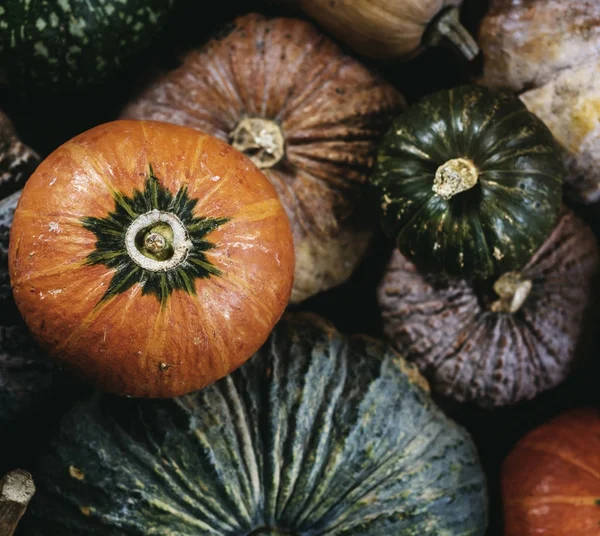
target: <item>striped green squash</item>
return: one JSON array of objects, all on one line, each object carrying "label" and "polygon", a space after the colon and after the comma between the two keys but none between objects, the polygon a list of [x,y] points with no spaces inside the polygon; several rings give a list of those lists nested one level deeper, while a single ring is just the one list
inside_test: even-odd
[{"label": "striped green squash", "polygon": [[74,408],[65,418],[35,477],[38,492],[24,520],[24,535],[98,536],[299,535],[463,536],[484,534],[487,517],[486,484],[473,443],[466,431],[451,421],[432,402],[427,385],[415,368],[378,341],[363,337],[344,338],[327,322],[309,313],[285,316],[261,350],[233,374],[194,394],[162,401],[122,399],[99,396]]},{"label": "striped green squash", "polygon": [[146,47],[164,23],[174,0],[1,0],[0,5],[0,70],[4,70],[9,83],[20,84],[30,84],[46,87],[75,87],[101,81],[121,68],[125,62]]},{"label": "striped green squash", "polygon": [[454,276],[485,278],[522,268],[549,235],[558,220],[562,194],[562,181],[565,174],[559,149],[549,129],[515,96],[474,86],[463,86],[430,94],[414,104],[396,119],[380,144],[377,164],[371,179],[379,197],[381,220],[385,231],[395,241],[400,252],[424,271]]}]

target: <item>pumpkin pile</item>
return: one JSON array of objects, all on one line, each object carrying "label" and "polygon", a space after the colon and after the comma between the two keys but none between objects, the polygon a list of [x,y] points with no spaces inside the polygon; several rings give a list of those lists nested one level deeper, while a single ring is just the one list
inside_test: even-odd
[{"label": "pumpkin pile", "polygon": [[376,536],[596,536],[600,530],[600,403],[597,354],[600,164],[600,14],[597,1],[513,0],[254,0],[242,9],[186,1],[94,0],[6,0],[0,12],[0,477],[0,536],[195,536]]}]

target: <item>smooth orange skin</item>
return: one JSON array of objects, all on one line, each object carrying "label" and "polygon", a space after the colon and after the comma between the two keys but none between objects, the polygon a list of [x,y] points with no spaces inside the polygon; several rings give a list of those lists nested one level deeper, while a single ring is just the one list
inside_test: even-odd
[{"label": "smooth orange skin", "polygon": [[[272,184],[248,158],[224,142],[190,128],[158,122],[122,120],[100,125],[66,142],[44,160],[26,184],[16,210],[10,236],[9,270],[16,303],[34,337],[57,360],[101,389],[115,394],[149,398],[173,397],[197,390],[228,374],[250,358],[265,341],[288,303],[293,282],[294,252],[290,225]],[[99,305],[114,272],[104,265],[86,266],[83,261],[95,248],[96,236],[82,226],[80,219],[86,216],[105,217],[115,206],[110,187],[130,196],[135,189],[143,189],[150,162],[160,183],[173,193],[186,184],[190,198],[198,199],[194,215],[232,218],[205,238],[217,246],[206,253],[209,260],[223,275],[195,280],[196,297],[176,289],[162,308],[155,295],[142,295],[139,284]]]},{"label": "smooth orange skin", "polygon": [[595,503],[600,500],[600,410],[583,408],[568,411],[546,424],[539,427],[520,440],[503,464],[502,485],[505,519],[505,536],[600,536],[600,504]]}]

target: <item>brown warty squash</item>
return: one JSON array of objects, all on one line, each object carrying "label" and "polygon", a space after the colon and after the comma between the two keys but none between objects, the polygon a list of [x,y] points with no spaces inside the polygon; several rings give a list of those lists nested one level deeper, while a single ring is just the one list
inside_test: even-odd
[{"label": "brown warty squash", "polygon": [[12,123],[6,115],[0,112],[0,199],[1,199],[22,188],[24,184],[39,162],[39,155],[20,141]]},{"label": "brown warty squash", "polygon": [[518,92],[528,108],[545,122],[563,148],[568,175],[566,179],[567,194],[577,202],[591,203],[600,200],[600,2],[593,0],[492,0],[488,14],[483,19],[479,34],[479,41],[484,57],[484,71],[479,83],[495,89],[504,89]]},{"label": "brown warty squash", "polygon": [[73,138],[49,155],[27,182],[16,209],[10,235],[9,270],[15,301],[33,336],[59,362],[102,389],[121,395],[144,397],[170,397],[200,389],[241,365],[264,343],[287,304],[291,290],[294,266],[293,245],[289,221],[273,187],[247,157],[215,137],[182,126],[150,121],[116,121],[95,127]]},{"label": "brown warty squash", "polygon": [[575,408],[567,411],[530,432],[518,442],[505,461],[502,470],[502,484],[505,524],[505,536],[595,536],[600,534],[600,410],[591,408]]},{"label": "brown warty squash", "polygon": [[572,368],[588,304],[591,286],[599,264],[599,256],[595,237],[585,223],[565,208],[556,228],[520,272],[507,272],[494,281],[475,283],[458,279],[437,280],[420,272],[396,250],[379,287],[378,294],[385,334],[408,359],[414,361],[430,381],[433,389],[460,402],[473,401],[483,407],[502,406],[531,398],[563,381]]},{"label": "brown warty squash", "polygon": [[393,87],[341,52],[339,48],[308,22],[287,18],[268,19],[260,15],[251,14],[236,19],[227,32],[209,42],[203,49],[189,52],[180,67],[157,80],[124,109],[122,117],[165,121],[190,126],[227,141],[250,157],[262,170],[275,187],[290,219],[294,238],[296,261],[295,278],[291,301],[297,302],[342,283],[349,277],[365,252],[376,222],[365,199],[364,183],[372,165],[376,144],[396,113],[404,107],[404,99]]}]

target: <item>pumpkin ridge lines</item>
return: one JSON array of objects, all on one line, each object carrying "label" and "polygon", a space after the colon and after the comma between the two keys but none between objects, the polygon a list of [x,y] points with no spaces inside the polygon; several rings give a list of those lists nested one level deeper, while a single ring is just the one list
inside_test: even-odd
[{"label": "pumpkin ridge lines", "polygon": [[[282,105],[281,111],[277,117],[281,117],[282,128],[286,122],[293,122],[287,127],[295,130],[300,128],[302,123],[302,116],[306,113],[305,109],[306,105],[311,103],[315,98],[318,99],[323,93],[324,86],[319,84],[326,74],[330,74],[331,78],[335,77],[339,72],[344,62],[333,54],[329,54],[329,61],[325,62],[312,74],[312,78],[304,87],[301,93],[295,96],[292,102],[293,106],[291,115],[287,115],[287,108],[293,95],[289,95],[285,102],[285,109]],[[316,53],[323,45],[327,43],[323,35],[318,35],[312,42],[310,47],[305,44],[301,61],[298,62],[299,69],[294,72],[299,73],[305,71],[301,68],[308,56]]]},{"label": "pumpkin ridge lines", "polygon": [[563,461],[582,470],[600,481],[600,472],[595,470],[594,468],[579,460],[576,456],[570,455],[564,450],[547,446],[539,442],[534,442],[530,441],[526,444],[526,448],[533,451],[558,457]]},{"label": "pumpkin ridge lines", "polygon": [[[157,466],[151,459],[152,453],[139,448],[138,442],[132,440],[132,434],[117,422],[112,422],[108,419],[103,419],[103,425],[111,434],[111,438],[125,458],[130,460],[134,466],[142,470],[141,477],[145,479],[145,483],[152,482],[160,486],[162,484],[163,493],[173,505],[161,500],[162,504],[172,508],[163,510],[174,515],[178,512],[185,515],[186,522],[195,521],[197,526],[208,527],[205,523],[195,517],[193,509],[194,505],[181,501],[182,496],[178,491],[180,487],[175,477],[163,466],[157,471]],[[164,451],[164,446],[156,442],[148,433],[149,427],[143,427],[146,440],[159,452]],[[141,406],[136,406],[136,415],[144,423]],[[161,509],[161,504],[156,501],[149,501],[151,506]]]},{"label": "pumpkin ridge lines", "polygon": [[[245,496],[255,504],[245,504],[247,519],[252,520],[251,510],[256,510],[260,501],[260,480],[257,460],[252,445],[252,433],[248,424],[252,419],[241,400],[239,391],[230,375],[225,377],[225,381],[220,384],[226,386],[228,396],[225,397],[227,406],[235,416],[233,429],[236,431],[237,449],[240,461],[245,470],[245,481],[241,483],[245,489]],[[232,409],[232,402],[234,406]]]},{"label": "pumpkin ridge lines", "polygon": [[[296,525],[304,523],[306,519],[314,510],[307,511],[306,505],[314,502],[315,506],[319,504],[312,499],[315,492],[320,499],[328,486],[322,486],[322,493],[317,493],[320,483],[328,483],[329,480],[319,480],[328,465],[332,451],[329,447],[334,443],[335,437],[332,437],[334,415],[343,392],[346,386],[347,372],[346,362],[341,355],[348,350],[346,341],[342,341],[333,351],[333,338],[329,343],[328,349],[330,353],[331,366],[335,381],[322,384],[322,391],[310,394],[320,399],[319,405],[314,413],[308,434],[304,439],[304,446],[295,479],[290,492],[290,499],[294,494],[299,481],[301,482],[304,498],[299,505],[296,500],[294,506],[296,513],[291,522]],[[302,478],[308,455],[313,455],[318,461],[314,460],[310,469],[310,491],[306,493],[307,482]],[[285,516],[289,501],[287,502],[280,515]],[[327,425],[321,422],[324,418]],[[308,380],[308,370],[305,379]],[[323,414],[323,406],[325,406],[325,411]],[[307,390],[303,388],[303,393]],[[325,396],[326,392],[330,396]]]},{"label": "pumpkin ridge lines", "polygon": [[597,505],[598,497],[597,495],[572,496],[560,495],[550,495],[540,496],[530,495],[532,496],[510,497],[506,498],[507,503],[518,504],[530,508],[543,505],[556,503],[573,505],[574,506],[593,506]]}]

